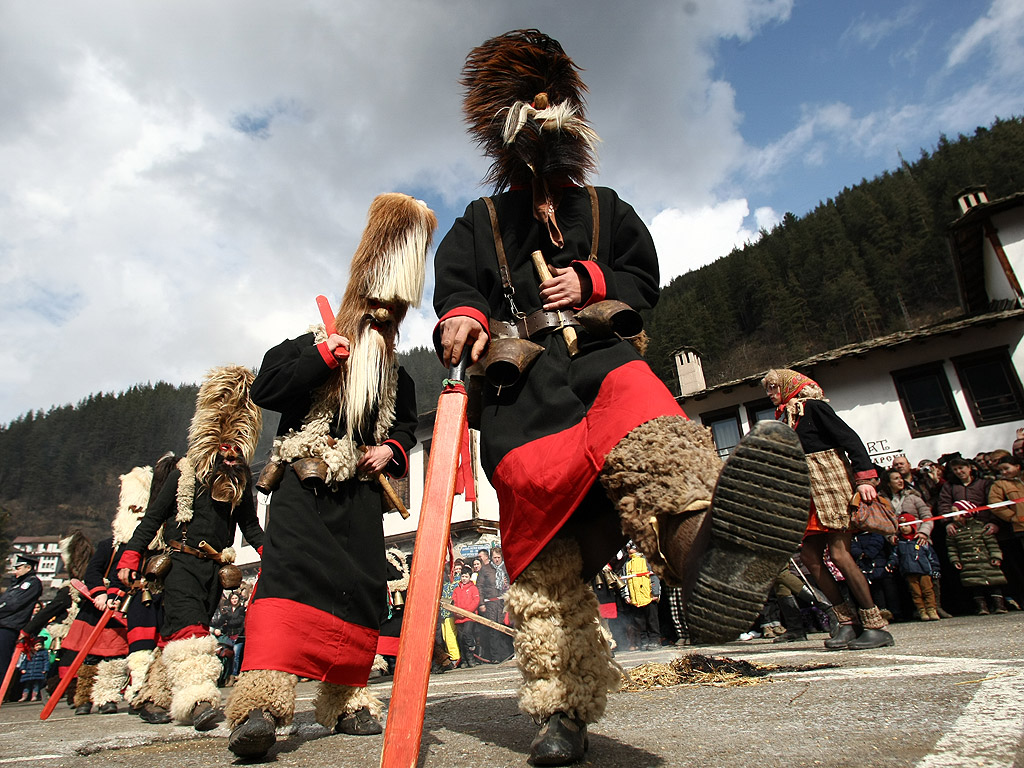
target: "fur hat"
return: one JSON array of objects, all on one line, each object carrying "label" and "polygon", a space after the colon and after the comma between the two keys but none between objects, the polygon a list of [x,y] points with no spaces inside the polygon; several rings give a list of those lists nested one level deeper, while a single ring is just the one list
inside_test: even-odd
[{"label": "fur hat", "polygon": [[130,472],[120,476],[120,491],[118,508],[111,526],[115,545],[127,543],[131,538],[138,524],[144,516],[149,502],[153,471],[151,467],[134,467]]},{"label": "fur hat", "polygon": [[534,179],[564,178],[576,184],[583,184],[596,167],[594,148],[599,138],[587,122],[584,112],[586,87],[579,75],[580,70],[557,41],[535,29],[511,31],[488,40],[469,53],[462,71],[461,84],[465,90],[463,109],[470,133],[493,163],[485,179],[500,191],[514,184],[528,184]]},{"label": "fur hat", "polygon": [[255,374],[251,369],[237,364],[210,369],[203,381],[197,394],[196,409],[189,429],[187,457],[194,468],[197,481],[204,483],[210,479],[220,446],[228,443],[238,448],[247,464],[252,461],[262,428],[262,410],[250,400],[249,393]]},{"label": "fur hat", "polygon": [[85,535],[80,530],[75,529],[59,541],[58,547],[67,572],[71,578],[82,579],[94,552],[94,547]]}]

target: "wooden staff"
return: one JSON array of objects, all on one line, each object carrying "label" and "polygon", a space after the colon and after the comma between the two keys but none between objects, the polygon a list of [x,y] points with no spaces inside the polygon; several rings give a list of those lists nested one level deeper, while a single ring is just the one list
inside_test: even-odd
[{"label": "wooden staff", "polygon": [[381,768],[413,768],[418,762],[442,582],[442,571],[449,541],[451,518],[463,434],[466,429],[467,394],[462,383],[468,352],[468,346],[462,360],[450,369],[447,383],[438,400],[432,442],[404,612],[403,624],[380,764]]},{"label": "wooden staff", "polygon": [[440,606],[453,613],[481,624],[490,628],[504,633],[514,638],[516,632],[514,629],[503,624],[499,623],[458,607],[449,601],[441,600]]},{"label": "wooden staff", "polygon": [[[575,356],[578,351],[578,343],[577,334],[575,328],[565,324],[566,319],[563,312],[558,311],[558,314],[563,324],[561,328],[563,336],[569,352],[570,356]],[[536,250],[531,255],[532,260],[541,283],[553,278],[552,274],[549,269],[540,250]]]}]

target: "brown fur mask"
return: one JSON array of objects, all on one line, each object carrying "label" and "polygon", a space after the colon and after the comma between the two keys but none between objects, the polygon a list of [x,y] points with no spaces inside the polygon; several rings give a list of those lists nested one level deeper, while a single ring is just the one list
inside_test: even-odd
[{"label": "brown fur mask", "polygon": [[437,222],[435,215],[424,203],[404,194],[388,193],[376,197],[370,207],[367,226],[352,261],[348,286],[335,320],[335,331],[350,340],[350,354],[346,364],[340,367],[328,385],[332,397],[339,405],[344,391],[342,413],[351,434],[361,433],[369,439],[388,369],[394,365],[394,356],[399,327],[410,306],[418,306],[422,296],[426,257]]},{"label": "brown fur mask", "polygon": [[514,184],[527,184],[535,177],[546,179],[565,179],[582,185],[597,166],[593,147],[598,138],[586,121],[584,95],[588,89],[578,75],[579,69],[557,41],[535,29],[512,31],[491,39],[471,51],[466,60],[460,81],[465,90],[463,109],[469,131],[486,155],[494,160],[484,182],[493,182],[498,191]]},{"label": "brown fur mask", "polygon": [[94,548],[88,539],[81,531],[76,529],[70,532],[68,536],[59,541],[59,547],[61,556],[70,578],[82,579],[94,552]]},{"label": "brown fur mask", "polygon": [[211,496],[218,501],[230,501],[234,506],[241,499],[249,473],[226,473],[217,471],[221,445],[234,446],[232,456],[245,465],[251,463],[262,430],[262,410],[250,400],[249,391],[255,376],[252,370],[243,366],[232,365],[211,369],[198,390],[196,411],[190,426],[187,457],[195,471],[196,482],[211,487]]}]

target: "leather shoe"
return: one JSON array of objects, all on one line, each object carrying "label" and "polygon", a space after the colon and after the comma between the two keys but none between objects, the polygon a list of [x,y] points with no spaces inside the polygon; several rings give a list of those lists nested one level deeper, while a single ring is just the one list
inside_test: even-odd
[{"label": "leather shoe", "polygon": [[894,646],[894,639],[891,634],[887,631],[879,629],[864,629],[862,633],[855,639],[849,642],[847,646],[847,650],[857,650],[870,649],[890,646]]},{"label": "leather shoe", "polygon": [[531,745],[529,762],[538,766],[558,766],[569,765],[582,759],[589,745],[586,723],[561,712],[557,712],[549,717],[547,721],[541,728]]},{"label": "leather shoe", "polygon": [[169,723],[173,720],[165,708],[158,706],[151,702],[146,702],[139,711],[139,716],[143,721],[153,724],[165,724]]},{"label": "leather shoe", "polygon": [[87,715],[91,713],[92,709],[92,704],[87,702],[78,706],[73,713],[76,715]]},{"label": "leather shoe", "polygon": [[99,706],[97,710],[98,714],[113,714],[117,713],[118,709],[117,704],[113,702],[108,702]]},{"label": "leather shoe", "polygon": [[228,742],[229,749],[236,755],[240,757],[253,758],[264,756],[276,742],[276,723],[272,716],[263,710],[253,710],[248,715],[246,719],[232,730]]},{"label": "leather shoe", "polygon": [[369,708],[363,707],[354,713],[344,715],[338,719],[334,729],[336,733],[351,735],[374,735],[382,733],[382,727],[380,721],[370,713]]},{"label": "leather shoe", "polygon": [[824,642],[825,647],[834,650],[843,650],[848,648],[850,643],[857,638],[856,630],[852,624],[840,624],[835,634]]},{"label": "leather shoe", "polygon": [[209,731],[216,727],[219,722],[222,718],[222,713],[220,709],[213,706],[210,702],[204,701],[200,701],[194,705],[191,715],[193,727],[196,731]]}]

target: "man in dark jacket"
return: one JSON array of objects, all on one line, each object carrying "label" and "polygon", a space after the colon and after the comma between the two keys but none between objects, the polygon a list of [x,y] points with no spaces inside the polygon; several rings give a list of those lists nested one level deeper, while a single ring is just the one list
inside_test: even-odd
[{"label": "man in dark jacket", "polygon": [[14,576],[12,584],[0,598],[0,673],[6,672],[16,648],[20,632],[32,617],[32,609],[42,592],[42,583],[34,573],[39,561],[37,557],[25,554],[18,554],[13,571]]}]

